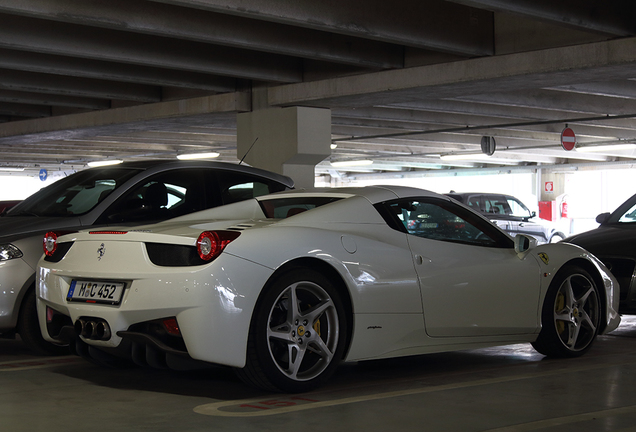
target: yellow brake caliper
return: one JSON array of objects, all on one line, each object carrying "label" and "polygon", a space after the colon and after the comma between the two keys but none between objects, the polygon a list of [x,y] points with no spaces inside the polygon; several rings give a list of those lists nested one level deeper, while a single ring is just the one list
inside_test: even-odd
[{"label": "yellow brake caliper", "polygon": [[320,322],[319,320],[315,322],[313,326],[314,331],[319,335],[317,336],[321,336],[320,329]]}]

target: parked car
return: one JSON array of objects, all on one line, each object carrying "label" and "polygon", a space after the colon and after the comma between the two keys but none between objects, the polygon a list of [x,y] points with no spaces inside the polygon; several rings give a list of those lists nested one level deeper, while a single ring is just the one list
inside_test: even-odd
[{"label": "parked car", "polygon": [[72,343],[79,354],[108,364],[124,357],[144,366],[184,368],[193,361],[232,366],[246,383],[272,391],[303,392],[322,384],[334,371],[341,359],[353,361],[527,342],[543,354],[559,357],[580,356],[589,349],[598,334],[609,332],[619,325],[617,283],[602,263],[581,248],[565,243],[536,246],[535,240],[519,234],[514,240],[483,216],[445,196],[418,189],[399,187],[371,187],[307,192],[291,191],[261,197],[130,230],[123,228],[87,231],[59,236],[49,232],[38,274],[38,312],[45,339],[55,343]]},{"label": "parked car", "polygon": [[39,353],[60,353],[59,349],[42,338],[37,320],[35,304],[35,269],[42,252],[42,240],[47,230],[71,230],[89,226],[130,225],[162,220],[200,210],[290,188],[294,185],[291,179],[254,168],[216,162],[172,161],[127,162],[116,166],[87,169],[61,179],[24,200],[0,217],[0,319],[0,333],[9,337],[17,332],[30,348]]},{"label": "parked car", "polygon": [[546,221],[534,219],[536,216],[536,212],[531,212],[525,204],[518,199],[510,195],[486,193],[459,193],[451,192],[446,195],[470,207],[488,217],[492,222],[511,235],[524,234],[535,238],[539,244],[546,243],[553,243],[562,240],[566,237],[562,231],[558,230],[556,226]]},{"label": "parked car", "polygon": [[636,195],[634,195],[617,208],[613,213],[601,213],[595,220],[601,225],[596,229],[566,238],[565,241],[581,246],[596,256],[609,268],[620,284],[620,304],[619,309],[621,313],[630,314],[636,314]]}]

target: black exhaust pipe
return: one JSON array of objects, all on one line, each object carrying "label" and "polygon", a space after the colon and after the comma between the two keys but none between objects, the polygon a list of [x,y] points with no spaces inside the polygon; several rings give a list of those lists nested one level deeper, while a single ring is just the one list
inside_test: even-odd
[{"label": "black exhaust pipe", "polygon": [[97,319],[98,320],[80,318],[75,322],[74,327],[76,334],[85,338],[85,339],[100,340],[109,340],[111,337],[111,331],[109,325],[105,320]]},{"label": "black exhaust pipe", "polygon": [[100,321],[95,324],[92,339],[103,340],[105,341],[110,339],[111,335],[110,327],[106,321]]}]

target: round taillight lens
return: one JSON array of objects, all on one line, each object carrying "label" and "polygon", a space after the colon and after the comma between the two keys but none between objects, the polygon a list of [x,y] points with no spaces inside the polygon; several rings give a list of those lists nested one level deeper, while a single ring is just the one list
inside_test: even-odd
[{"label": "round taillight lens", "polygon": [[44,253],[48,256],[52,256],[55,251],[57,247],[57,241],[58,235],[54,232],[47,232],[44,237],[43,240],[43,245]]},{"label": "round taillight lens", "polygon": [[212,231],[205,231],[200,234],[197,240],[197,250],[199,257],[203,260],[208,261],[216,257],[220,253],[222,249],[222,245],[219,236],[216,232]]},{"label": "round taillight lens", "polygon": [[200,234],[197,240],[197,251],[200,258],[205,261],[210,261],[217,257],[229,243],[236,239],[240,234],[239,232],[222,230],[220,231],[205,231]]}]

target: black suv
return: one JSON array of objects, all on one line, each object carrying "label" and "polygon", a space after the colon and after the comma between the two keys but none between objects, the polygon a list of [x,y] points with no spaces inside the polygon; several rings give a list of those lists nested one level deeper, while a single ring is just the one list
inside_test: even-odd
[{"label": "black suv", "polygon": [[451,192],[446,195],[462,203],[484,215],[499,227],[512,236],[519,234],[524,234],[536,238],[539,244],[557,242],[565,238],[565,234],[559,231],[547,221],[535,220],[537,221],[530,220],[536,217],[536,212],[531,212],[521,201],[514,197],[509,195],[488,193],[459,193]]}]

